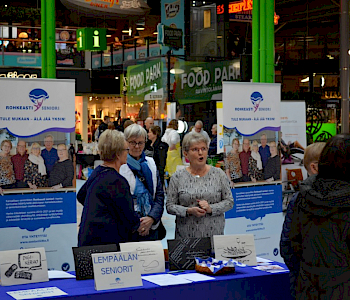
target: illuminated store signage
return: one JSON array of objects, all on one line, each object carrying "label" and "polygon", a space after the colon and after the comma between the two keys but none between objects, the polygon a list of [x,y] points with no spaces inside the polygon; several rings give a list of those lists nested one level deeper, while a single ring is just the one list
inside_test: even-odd
[{"label": "illuminated store signage", "polygon": [[7,73],[0,74],[0,77],[11,78],[38,78],[37,74],[19,74],[15,71],[13,72],[9,72],[6,74]]},{"label": "illuminated store signage", "polygon": [[97,51],[102,51],[107,49],[106,29],[104,28],[82,28],[77,30],[77,49],[78,51],[82,50]]}]

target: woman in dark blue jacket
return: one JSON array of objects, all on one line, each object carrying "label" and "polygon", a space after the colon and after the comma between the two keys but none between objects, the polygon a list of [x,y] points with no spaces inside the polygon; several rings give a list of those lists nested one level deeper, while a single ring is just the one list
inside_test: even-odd
[{"label": "woman in dark blue jacket", "polygon": [[120,166],[126,163],[128,151],[128,145],[125,140],[123,133],[115,130],[107,130],[100,136],[98,147],[103,164],[97,167],[90,176],[77,195],[78,201],[84,205],[78,237],[78,246],[98,245],[107,244],[116,244],[119,248],[119,243],[122,243],[134,241],[133,237],[140,226],[140,220],[134,211],[132,197],[130,193],[130,186],[124,177],[119,174]]}]

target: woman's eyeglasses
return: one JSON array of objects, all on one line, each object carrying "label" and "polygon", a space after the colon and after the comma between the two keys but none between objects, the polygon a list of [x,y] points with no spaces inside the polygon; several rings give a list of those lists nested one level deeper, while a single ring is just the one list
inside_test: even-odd
[{"label": "woman's eyeglasses", "polygon": [[189,150],[193,152],[198,152],[199,154],[199,151],[205,152],[209,149],[205,147],[201,147],[203,148],[194,148]]},{"label": "woman's eyeglasses", "polygon": [[138,145],[140,147],[144,146],[145,144],[145,142],[144,141],[138,142],[132,141],[128,141],[128,142],[131,146],[136,147]]}]

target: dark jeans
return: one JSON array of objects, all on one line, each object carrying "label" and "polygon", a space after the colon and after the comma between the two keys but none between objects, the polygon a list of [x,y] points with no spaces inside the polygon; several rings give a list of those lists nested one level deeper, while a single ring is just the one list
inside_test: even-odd
[{"label": "dark jeans", "polygon": [[244,175],[243,173],[242,182],[247,182],[251,181],[251,179],[248,175]]},{"label": "dark jeans", "polygon": [[15,188],[29,188],[28,184],[22,181],[18,180],[17,179],[14,187]]}]

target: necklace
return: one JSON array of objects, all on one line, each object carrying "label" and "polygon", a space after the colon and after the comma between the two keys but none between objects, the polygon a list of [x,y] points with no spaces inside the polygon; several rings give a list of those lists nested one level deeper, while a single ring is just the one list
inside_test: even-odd
[{"label": "necklace", "polygon": [[198,178],[202,177],[205,173],[206,175],[207,169],[206,165],[205,168],[202,170],[198,170],[200,171],[195,172],[190,168],[192,167],[189,167],[189,171],[191,175],[192,175],[196,178]]}]

